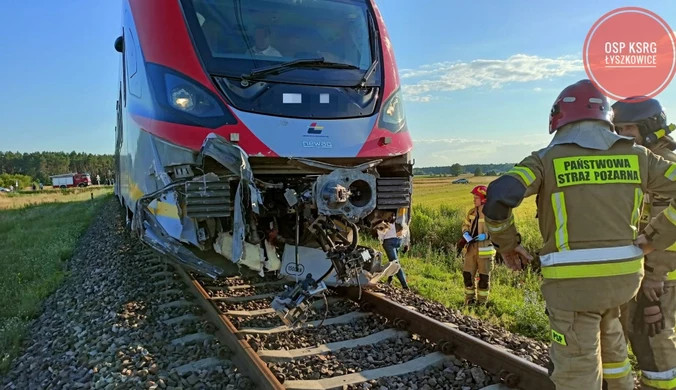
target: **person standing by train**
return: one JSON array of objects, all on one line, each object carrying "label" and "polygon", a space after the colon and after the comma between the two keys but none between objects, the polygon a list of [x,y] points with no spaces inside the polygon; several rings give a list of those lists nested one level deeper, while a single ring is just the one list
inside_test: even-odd
[{"label": "person standing by train", "polygon": [[[672,245],[676,236],[676,200],[671,199],[668,207],[652,220],[637,238],[637,228],[644,194],[648,192],[671,198],[676,197],[676,164],[656,155],[630,138],[614,134],[613,113],[606,96],[597,89],[590,80],[586,79],[565,87],[555,100],[549,113],[549,133],[555,135],[547,147],[534,152],[488,186],[484,215],[491,240],[508,268],[519,271],[534,258],[518,243],[517,230],[512,210],[520,205],[524,198],[539,194],[537,205],[539,225],[545,244],[539,253],[540,269],[543,278],[541,289],[550,325],[551,344],[549,353],[553,366],[549,376],[558,390],[633,390],[634,380],[620,321],[620,307],[638,294],[644,271],[644,256],[656,249],[663,250]],[[644,326],[658,332],[662,317],[659,306],[653,306],[644,318]]]},{"label": "person standing by train", "polygon": [[[486,230],[483,212],[483,208],[486,201],[486,186],[481,185],[475,187],[471,192],[473,196],[474,207],[469,210],[463,223],[462,227],[463,237],[466,242],[466,250],[463,268],[463,277],[465,289],[465,304],[482,303],[486,303],[488,298],[490,287],[490,275],[492,268],[496,251],[493,247]],[[474,283],[476,276],[478,270],[479,278],[475,294],[475,287]]]},{"label": "person standing by train", "polygon": [[[404,235],[408,234],[408,230],[407,227],[402,227],[401,231],[397,231],[396,223],[393,221],[383,221],[387,226],[383,229],[378,229],[378,237],[382,245],[389,262],[397,262],[400,268],[396,275],[397,278],[401,284],[403,289],[410,289],[402,266],[399,260],[399,253],[404,239]],[[389,276],[387,282],[388,286],[392,281],[394,276]]]}]

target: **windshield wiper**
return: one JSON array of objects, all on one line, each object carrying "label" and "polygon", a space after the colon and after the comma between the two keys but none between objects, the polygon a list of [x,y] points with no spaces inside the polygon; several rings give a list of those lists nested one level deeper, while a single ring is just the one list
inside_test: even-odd
[{"label": "windshield wiper", "polygon": [[379,63],[379,59],[375,59],[371,64],[367,71],[366,71],[359,84],[358,85],[359,87],[364,88],[371,77],[375,72],[376,68],[376,67]]},{"label": "windshield wiper", "polygon": [[253,69],[250,73],[242,75],[243,80],[275,73],[296,68],[311,66],[312,67],[332,68],[339,69],[359,69],[359,67],[349,64],[331,62],[327,62],[323,57],[316,58],[298,59],[270,66]]}]

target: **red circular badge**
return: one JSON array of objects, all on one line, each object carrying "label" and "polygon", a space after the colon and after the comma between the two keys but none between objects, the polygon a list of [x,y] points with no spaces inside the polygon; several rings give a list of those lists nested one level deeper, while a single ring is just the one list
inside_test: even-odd
[{"label": "red circular badge", "polygon": [[622,7],[606,13],[592,26],[584,42],[583,57],[584,67],[588,77],[597,88],[609,98],[619,100],[632,96],[645,96],[650,99],[663,91],[673,78],[676,71],[676,37],[674,32],[660,16],[646,9],[637,7]]}]

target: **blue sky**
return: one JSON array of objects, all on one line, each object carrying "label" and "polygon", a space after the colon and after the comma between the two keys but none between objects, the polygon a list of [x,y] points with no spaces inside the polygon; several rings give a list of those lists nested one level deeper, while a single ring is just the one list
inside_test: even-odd
[{"label": "blue sky", "polygon": [[[676,25],[676,2],[668,1],[571,0],[566,2],[513,0],[507,2],[430,0],[416,1],[379,0],[378,5],[385,18],[407,94],[406,111],[415,144],[416,167],[457,163],[516,162],[533,150],[545,146],[550,138],[547,131],[548,113],[554,99],[564,86],[586,77],[581,65],[582,46],[589,28],[604,13],[621,6],[641,6],[658,13],[675,29]],[[35,0],[30,2],[7,2],[1,6],[0,21],[4,33],[0,35],[0,85],[4,90],[0,104],[0,149],[27,152],[39,150],[71,150],[101,153],[113,153],[118,56],[112,47],[119,30],[120,0],[75,0],[61,1]],[[676,81],[657,97],[668,110],[676,104]],[[676,122],[676,115],[668,111],[670,122]],[[491,60],[489,66],[476,60]],[[451,68],[452,61],[462,63]]]}]

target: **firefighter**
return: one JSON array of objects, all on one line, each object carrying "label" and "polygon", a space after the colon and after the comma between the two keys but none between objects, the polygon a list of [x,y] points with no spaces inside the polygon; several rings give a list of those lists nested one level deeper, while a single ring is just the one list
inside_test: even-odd
[{"label": "firefighter", "polygon": [[[544,245],[540,252],[540,266],[543,279],[541,288],[551,329],[550,357],[552,362],[550,376],[557,389],[630,390],[634,388],[632,371],[619,318],[620,306],[636,296],[644,273],[643,259],[653,248],[663,250],[673,243],[676,230],[676,201],[672,200],[668,209],[648,224],[643,235],[636,237],[636,227],[644,193],[649,192],[676,198],[676,164],[658,157],[643,146],[635,145],[632,138],[619,136],[613,132],[613,113],[606,97],[588,80],[582,80],[565,88],[555,100],[550,113],[549,133],[556,133],[548,146],[533,153],[488,186],[486,202],[483,209],[487,229],[495,248],[502,256],[507,267],[513,270],[520,270],[533,259],[517,241],[517,232],[512,211],[526,197],[537,194],[538,219]],[[645,326],[659,329],[662,321],[658,305],[649,309],[655,315],[644,318]]]},{"label": "firefighter", "polygon": [[[463,268],[463,275],[465,290],[465,305],[472,304],[475,302],[483,304],[486,303],[489,293],[489,289],[490,273],[493,265],[494,257],[496,252],[491,243],[486,231],[483,212],[482,210],[486,200],[486,186],[481,185],[474,188],[471,192],[473,195],[474,207],[469,210],[462,225],[463,237],[466,243],[466,250]],[[475,299],[475,289],[474,282],[478,270],[479,277]]]},{"label": "firefighter", "polygon": [[[676,389],[676,334],[674,330],[676,323],[676,245],[672,245],[665,251],[655,251],[645,257],[645,274],[638,296],[629,301],[623,314],[627,316],[623,324],[642,373],[641,379],[642,389]],[[676,143],[669,133],[674,130],[674,125],[668,126],[665,111],[658,100],[644,98],[638,101],[636,97],[617,102],[613,105],[615,130],[620,135],[632,137],[637,144],[642,145],[669,161],[676,162]],[[670,199],[650,193],[644,197],[644,207],[639,229],[644,229],[650,220],[657,217],[658,213],[668,207]],[[647,310],[653,309],[651,305],[659,305],[664,319],[664,331],[651,337],[650,333],[643,331],[643,321]]]}]

